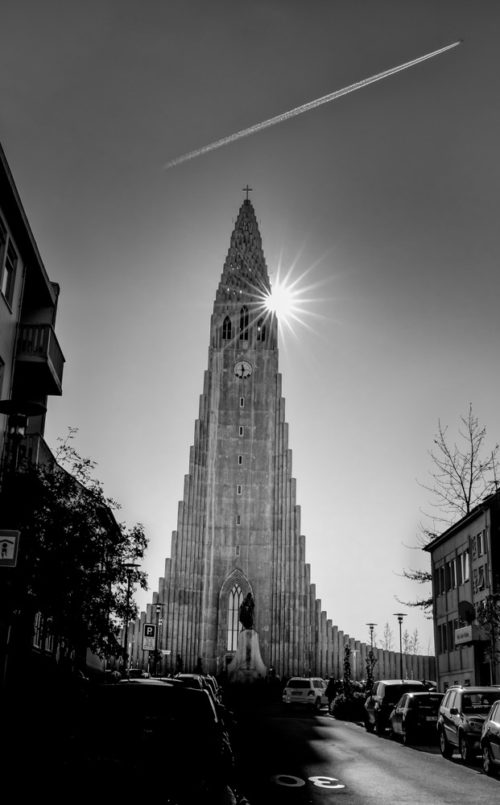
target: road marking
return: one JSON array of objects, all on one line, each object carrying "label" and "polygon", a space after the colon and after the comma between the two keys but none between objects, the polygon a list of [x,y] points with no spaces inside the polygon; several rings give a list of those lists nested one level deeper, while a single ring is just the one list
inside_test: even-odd
[{"label": "road marking", "polygon": [[272,781],[276,784],[284,787],[293,788],[297,788],[305,786],[305,782],[303,779],[290,775],[279,774],[272,777]]},{"label": "road marking", "polygon": [[[343,789],[346,787],[344,784],[340,783],[338,779],[326,776],[316,775],[307,778],[307,782],[311,782],[313,786],[333,791]],[[272,777],[271,780],[274,784],[287,788],[300,788],[306,785],[306,781],[293,775],[283,774],[277,774]]]}]

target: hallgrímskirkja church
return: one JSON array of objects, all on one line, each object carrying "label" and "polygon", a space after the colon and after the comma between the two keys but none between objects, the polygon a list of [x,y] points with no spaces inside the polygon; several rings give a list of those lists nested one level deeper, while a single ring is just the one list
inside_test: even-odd
[{"label": "hallgr\u00edmskirkja church", "polygon": [[[365,659],[370,647],[343,634],[322,611],[305,557],[305,538],[301,533],[300,507],[296,504],[296,483],[292,475],[292,462],[278,360],[278,329],[276,315],[265,306],[271,287],[254,208],[247,196],[239,210],[216,294],[210,325],[209,357],[182,500],[178,509],[177,529],[172,533],[171,552],[151,603],[132,629],[131,663],[145,667],[148,653],[141,649],[144,623],[158,624],[157,648],[163,652],[162,672],[202,668],[205,673],[223,674],[236,651],[240,629],[239,608],[249,592],[255,603],[254,628],[258,635],[262,659],[266,667],[282,677],[297,675],[341,676],[346,641],[354,652],[353,678],[366,677]],[[397,677],[395,652],[377,652],[392,656]],[[420,677],[429,676],[429,669],[422,666]],[[391,657],[384,662],[389,676]]]}]

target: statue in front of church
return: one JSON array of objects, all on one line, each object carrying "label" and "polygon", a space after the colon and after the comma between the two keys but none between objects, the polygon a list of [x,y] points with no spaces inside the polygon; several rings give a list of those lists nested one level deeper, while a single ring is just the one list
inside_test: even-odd
[{"label": "statue in front of church", "polygon": [[254,630],[254,614],[255,604],[253,595],[249,592],[241,603],[238,613],[242,629],[239,634],[237,650],[227,668],[229,683],[246,684],[265,679],[267,672],[260,653],[258,633]]},{"label": "statue in front of church", "polygon": [[245,598],[240,606],[239,611],[239,620],[242,625],[244,629],[253,629],[254,619],[254,611],[255,605],[253,597],[250,591]]}]

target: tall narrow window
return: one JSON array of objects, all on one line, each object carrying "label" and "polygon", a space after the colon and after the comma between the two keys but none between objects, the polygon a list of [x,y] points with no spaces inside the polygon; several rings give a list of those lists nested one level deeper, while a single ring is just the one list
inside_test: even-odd
[{"label": "tall narrow window", "polygon": [[257,341],[265,341],[266,335],[266,326],[263,320],[259,319],[257,323]]},{"label": "tall narrow window", "polygon": [[243,426],[239,426],[239,435],[241,438],[244,434],[244,430]]},{"label": "tall narrow window", "polygon": [[240,408],[243,408],[244,406],[244,398],[242,397],[240,397]]},{"label": "tall narrow window", "polygon": [[239,585],[234,585],[229,594],[228,603],[228,616],[227,649],[230,651],[237,651],[238,635],[240,629],[239,624],[239,610],[243,600],[243,594]]},{"label": "tall narrow window", "polygon": [[238,458],[238,465],[242,465],[243,461],[243,459],[242,455],[239,455]]},{"label": "tall narrow window", "polygon": [[240,313],[240,340],[248,340],[248,336],[249,316],[248,309],[246,306],[242,306]]},{"label": "tall narrow window", "polygon": [[231,321],[229,317],[230,316],[226,316],[223,322],[222,331],[222,336],[223,340],[230,340],[232,335],[232,330]]},{"label": "tall narrow window", "polygon": [[7,239],[7,232],[1,220],[0,223],[0,290],[10,306],[13,300],[16,270],[18,259],[16,251],[11,241]]},{"label": "tall narrow window", "polygon": [[240,495],[242,494],[242,485],[238,484],[237,487],[237,494]]}]

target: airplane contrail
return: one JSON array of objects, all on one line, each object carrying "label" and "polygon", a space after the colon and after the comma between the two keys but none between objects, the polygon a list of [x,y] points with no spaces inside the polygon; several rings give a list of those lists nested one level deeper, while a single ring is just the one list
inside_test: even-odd
[{"label": "airplane contrail", "polygon": [[446,46],[417,58],[364,79],[278,115],[265,121],[256,124],[211,143],[196,150],[189,152],[166,163],[162,168],[167,169],[175,166],[228,144],[294,117],[331,101],[414,66],[422,62],[444,53],[461,44],[463,40],[458,40]]}]

